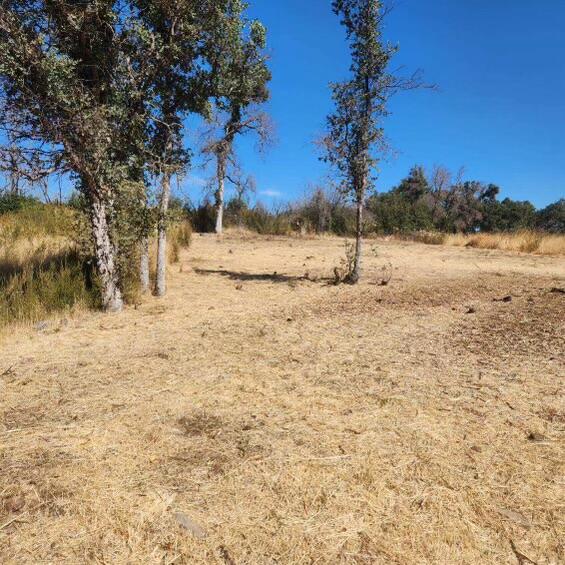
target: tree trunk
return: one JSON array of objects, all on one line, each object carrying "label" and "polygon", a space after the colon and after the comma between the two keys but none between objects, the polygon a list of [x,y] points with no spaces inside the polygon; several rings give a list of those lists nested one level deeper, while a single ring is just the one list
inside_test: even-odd
[{"label": "tree trunk", "polygon": [[111,239],[108,222],[106,204],[97,191],[92,191],[90,195],[91,199],[91,219],[95,253],[98,274],[100,279],[102,294],[102,304],[105,311],[110,312],[118,312],[122,310],[123,306],[123,301],[118,284],[118,276],[116,264],[116,249]]},{"label": "tree trunk", "polygon": [[361,274],[362,251],[363,223],[363,200],[359,198],[357,202],[356,219],[356,242],[354,262],[353,270],[350,277],[351,284],[356,284],[359,282]]},{"label": "tree trunk", "polygon": [[216,234],[221,235],[223,232],[223,223],[224,203],[225,181],[226,170],[225,157],[222,155],[218,155],[217,160],[217,178],[218,186],[216,196],[216,223],[215,230]]},{"label": "tree trunk", "polygon": [[161,196],[159,206],[159,213],[157,230],[158,232],[157,236],[158,240],[157,255],[156,281],[155,292],[156,296],[163,297],[166,292],[166,277],[167,255],[167,217],[170,195],[170,175],[165,173],[162,179]]},{"label": "tree trunk", "polygon": [[141,293],[145,294],[148,293],[150,289],[150,278],[149,255],[149,236],[144,236],[141,242],[140,274]]}]

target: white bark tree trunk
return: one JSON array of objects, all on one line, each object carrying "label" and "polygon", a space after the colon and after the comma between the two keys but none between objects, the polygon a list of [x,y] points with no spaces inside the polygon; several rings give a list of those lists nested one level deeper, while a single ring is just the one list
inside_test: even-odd
[{"label": "white bark tree trunk", "polygon": [[355,285],[359,282],[361,275],[362,251],[363,237],[363,200],[359,198],[357,202],[356,225],[356,242],[354,262],[353,272],[351,273],[350,282]]},{"label": "white bark tree trunk", "polygon": [[120,312],[123,308],[123,300],[118,284],[118,276],[116,264],[116,250],[111,238],[107,215],[107,210],[106,205],[101,197],[95,193],[91,193],[91,219],[97,269],[100,280],[102,293],[102,305],[105,311],[110,312]]},{"label": "white bark tree trunk", "polygon": [[215,230],[216,234],[221,235],[223,232],[223,222],[224,204],[225,182],[226,169],[225,164],[225,159],[223,155],[219,155],[217,158],[217,177],[218,187],[216,197],[216,223]]},{"label": "white bark tree trunk", "polygon": [[161,297],[166,294],[166,278],[167,256],[167,217],[170,195],[170,175],[165,173],[162,179],[161,196],[159,206],[159,213],[157,230],[158,232],[157,237],[158,241],[157,254],[156,282],[155,291],[156,296]]},{"label": "white bark tree trunk", "polygon": [[140,278],[141,292],[144,294],[148,293],[150,289],[150,277],[149,254],[149,237],[145,236],[141,242],[140,272]]}]

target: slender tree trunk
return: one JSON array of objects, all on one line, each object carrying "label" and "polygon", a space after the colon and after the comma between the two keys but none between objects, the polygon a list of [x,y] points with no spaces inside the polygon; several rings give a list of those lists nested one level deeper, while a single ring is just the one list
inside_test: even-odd
[{"label": "slender tree trunk", "polygon": [[141,242],[140,274],[141,292],[145,294],[149,292],[150,288],[150,279],[149,256],[149,236],[144,236]]},{"label": "slender tree trunk", "polygon": [[161,196],[159,206],[159,213],[157,231],[158,244],[157,251],[157,260],[156,279],[155,294],[160,297],[164,296],[166,292],[166,277],[167,255],[167,217],[170,195],[170,177],[169,173],[165,173],[162,179]]},{"label": "slender tree trunk", "polygon": [[363,236],[363,199],[359,198],[357,202],[356,215],[356,242],[354,262],[353,272],[351,274],[350,281],[353,285],[359,282],[361,275],[362,252]]},{"label": "slender tree trunk", "polygon": [[91,191],[91,219],[97,269],[102,289],[102,304],[105,311],[110,312],[118,312],[122,310],[123,306],[123,301],[118,284],[118,276],[116,264],[116,249],[111,239],[106,204],[97,191]]},{"label": "slender tree trunk", "polygon": [[216,223],[215,230],[216,234],[221,235],[223,231],[224,197],[225,189],[226,159],[224,155],[220,154],[217,158],[217,178],[218,186],[216,196]]}]

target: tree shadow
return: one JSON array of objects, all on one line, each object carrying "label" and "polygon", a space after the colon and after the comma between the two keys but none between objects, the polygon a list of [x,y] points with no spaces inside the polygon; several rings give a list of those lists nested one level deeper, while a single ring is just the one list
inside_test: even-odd
[{"label": "tree shadow", "polygon": [[326,282],[331,279],[320,278],[313,280],[305,275],[297,276],[281,274],[275,272],[270,274],[266,273],[249,273],[237,271],[206,269],[195,269],[195,272],[200,275],[218,275],[223,276],[235,281],[246,282],[252,281],[282,283],[288,283],[304,281],[311,282]]}]

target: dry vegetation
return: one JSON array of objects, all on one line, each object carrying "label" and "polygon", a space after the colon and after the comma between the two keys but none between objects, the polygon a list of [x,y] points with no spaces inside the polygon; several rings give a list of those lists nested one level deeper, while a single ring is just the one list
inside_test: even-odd
[{"label": "dry vegetation", "polygon": [[[565,265],[557,258],[397,242],[379,243],[377,255],[368,254],[364,282],[357,288],[326,283],[343,253],[342,240],[259,238],[246,234],[217,239],[199,236],[172,270],[170,295],[163,302],[152,299],[115,317],[84,313],[64,325],[54,320],[40,332],[32,330],[4,336],[0,349],[0,559],[1,563],[206,563],[231,564],[318,563],[555,564],[563,562],[563,436],[565,417],[562,399]],[[388,262],[395,267],[388,286],[375,285]]]},{"label": "dry vegetation", "polygon": [[[26,209],[0,216],[0,327],[16,323],[30,323],[43,322],[45,318],[56,313],[64,317],[94,307],[99,307],[99,292],[90,262],[84,251],[84,244],[77,243],[77,215],[67,207],[49,206]],[[178,263],[181,249],[189,246],[192,232],[188,222],[175,221],[171,226],[169,233],[168,260],[170,264]],[[138,275],[135,268],[128,281],[126,294],[132,304],[139,301]],[[156,243],[151,246],[151,271],[155,272]]]},{"label": "dry vegetation", "polygon": [[476,248],[548,255],[565,255],[565,234],[551,234],[529,230],[524,230],[519,232],[507,233],[502,233],[452,234],[445,234],[437,232],[418,232],[405,237],[406,239],[426,244]]},{"label": "dry vegetation", "polygon": [[565,255],[565,234],[545,234],[541,232],[531,231],[526,230],[514,233],[489,233],[469,235],[447,235],[444,243],[448,245],[461,246],[483,249],[495,249],[507,251],[553,255]]}]

